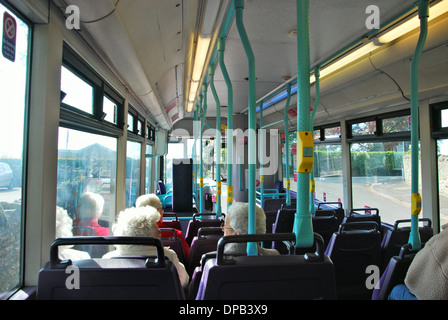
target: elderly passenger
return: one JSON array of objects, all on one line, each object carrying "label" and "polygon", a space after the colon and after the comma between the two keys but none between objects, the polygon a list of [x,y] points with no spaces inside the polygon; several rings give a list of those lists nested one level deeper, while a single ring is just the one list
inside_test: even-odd
[{"label": "elderly passenger", "polygon": [[[101,226],[98,223],[99,218],[100,218],[103,212],[104,202],[104,198],[99,194],[94,193],[90,192],[85,192],[80,198],[78,203],[77,214],[78,218],[73,221],[73,226],[78,227],[92,229],[95,236],[109,236],[109,228]],[[74,235],[87,235],[82,233],[77,234],[77,227],[74,230]]]},{"label": "elderly passenger", "polygon": [[[160,238],[160,231],[156,223],[160,220],[160,215],[155,208],[148,206],[136,208],[132,207],[120,212],[116,222],[112,228],[113,234],[116,236],[154,237],[155,238]],[[117,245],[115,251],[112,251],[104,255],[103,258],[109,258],[119,256],[137,256],[141,255],[146,256],[157,256],[157,250],[155,246],[129,245]],[[172,250],[164,246],[164,254],[175,266],[177,270],[181,284],[185,288],[189,281],[189,277],[184,266],[179,260],[176,253]]]},{"label": "elderly passenger", "polygon": [[[161,202],[157,195],[153,194],[146,194],[138,197],[136,201],[136,207],[141,207],[150,206],[154,208],[158,211],[160,215],[160,219],[157,223],[159,228],[170,228],[163,224],[163,207]],[[188,259],[190,251],[190,248],[183,235],[181,231],[176,229],[176,237],[181,239],[182,243],[183,250],[185,255],[185,259]],[[161,237],[170,237],[170,232],[162,231]]]},{"label": "elderly passenger", "polygon": [[[235,235],[248,234],[248,218],[249,208],[248,203],[243,203],[235,203],[230,206],[225,219],[224,228],[224,236],[231,235]],[[255,233],[260,234],[266,233],[266,217],[262,208],[256,206],[255,214],[256,224],[256,228]],[[237,253],[244,254],[246,251],[246,243],[228,243],[225,248],[225,253]],[[258,255],[279,255],[278,251],[274,249],[264,249],[258,243],[257,245]]]}]

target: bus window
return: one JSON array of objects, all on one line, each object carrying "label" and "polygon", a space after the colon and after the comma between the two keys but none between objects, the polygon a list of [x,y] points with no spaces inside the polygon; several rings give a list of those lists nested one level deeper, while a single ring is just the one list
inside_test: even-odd
[{"label": "bus window", "polygon": [[127,143],[127,150],[126,173],[126,208],[131,207],[135,205],[136,198],[140,195],[140,170],[141,148],[141,144],[137,142],[129,141]]},{"label": "bus window", "polygon": [[77,206],[80,196],[85,192],[91,192],[100,194],[104,199],[104,206],[102,215],[100,219],[106,221],[113,220],[115,216],[116,165],[117,151],[117,139],[60,127],[59,132],[58,161],[57,196],[57,205],[65,209],[74,221],[77,217]]},{"label": "bus window", "polygon": [[342,162],[342,149],[340,144],[320,144],[315,146],[315,155],[313,171],[314,174],[316,198],[321,201],[332,202],[342,202],[343,196]]},{"label": "bus window", "polygon": [[62,101],[63,103],[71,106],[88,113],[93,115],[93,103],[94,91],[92,86],[83,80],[68,69],[62,65],[61,72],[61,87]]},{"label": "bus window", "polygon": [[25,150],[24,137],[26,128],[24,127],[25,117],[27,85],[28,81],[27,76],[28,70],[30,29],[28,25],[0,3],[0,17],[9,26],[9,30],[3,31],[3,23],[0,24],[0,34],[15,34],[15,52],[9,52],[8,56],[0,55],[0,94],[2,101],[0,105],[0,118],[2,122],[0,129],[0,253],[0,299],[8,297],[16,288],[20,287],[22,280],[22,228],[22,206],[24,195],[24,188],[22,176],[24,164],[23,151]]},{"label": "bus window", "polygon": [[410,208],[411,180],[411,163],[410,142],[398,141],[396,142],[358,143],[351,144],[351,165],[353,196],[353,207],[357,208],[374,207],[378,208],[381,217],[381,221],[391,224],[400,219],[409,219]]}]

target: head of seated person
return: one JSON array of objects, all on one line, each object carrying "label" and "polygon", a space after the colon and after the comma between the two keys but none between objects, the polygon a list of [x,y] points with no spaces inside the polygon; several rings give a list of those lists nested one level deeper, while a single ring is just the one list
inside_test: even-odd
[{"label": "head of seated person", "polygon": [[[239,235],[248,234],[248,225],[249,207],[248,203],[237,202],[230,206],[224,222],[224,236],[233,235]],[[266,216],[262,208],[255,206],[255,219],[256,227],[255,234],[262,234],[266,233]],[[246,243],[228,243],[225,248],[225,253],[235,253],[244,254],[246,251]],[[276,249],[264,249],[258,243],[257,248],[259,255],[271,255],[280,254]]]},{"label": "head of seated person", "polygon": [[[161,233],[157,223],[160,219],[160,215],[156,209],[150,206],[144,206],[142,207],[134,207],[128,208],[120,212],[116,222],[112,227],[112,231],[115,236],[151,237],[156,238],[160,238]],[[118,256],[157,256],[157,250],[155,246],[133,245],[117,245],[115,251],[112,251],[104,255],[103,258],[110,258]],[[184,287],[188,284],[189,278],[184,266],[179,260],[176,253],[171,249],[164,247],[164,255],[173,263],[177,270],[181,283]]]},{"label": "head of seated person", "polygon": [[[73,220],[68,214],[66,210],[61,207],[56,206],[56,238],[67,238],[73,236],[72,230],[72,226]],[[72,249],[73,245],[69,245],[65,246],[59,246],[59,257],[61,260],[70,259],[73,261],[76,260],[86,259],[90,259],[89,253],[80,250]]]},{"label": "head of seated person", "polygon": [[77,212],[77,217],[79,218],[74,221],[74,226],[93,229],[95,236],[109,236],[109,228],[100,226],[98,223],[99,218],[102,216],[104,205],[104,198],[99,194],[90,192],[86,192],[81,195],[78,203]]},{"label": "head of seated person", "polygon": [[146,194],[138,197],[136,201],[136,205],[134,206],[139,207],[150,206],[156,209],[159,213],[161,217],[160,218],[160,223],[163,219],[163,207],[160,199],[154,194]]}]

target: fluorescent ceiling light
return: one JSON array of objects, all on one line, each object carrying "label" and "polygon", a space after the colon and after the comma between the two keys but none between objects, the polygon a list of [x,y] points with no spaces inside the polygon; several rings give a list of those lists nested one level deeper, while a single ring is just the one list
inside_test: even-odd
[{"label": "fluorescent ceiling light", "polygon": [[198,39],[194,64],[192,76],[192,80],[195,81],[200,81],[204,67],[205,62],[211,38],[206,38],[198,37]]},{"label": "fluorescent ceiling light", "polygon": [[348,64],[360,58],[378,48],[373,42],[370,42],[350,53],[346,55],[340,59],[329,65],[323,68],[320,72],[320,79],[342,68]]},{"label": "fluorescent ceiling light", "polygon": [[190,89],[189,100],[190,102],[194,102],[195,98],[196,98],[196,94],[198,89],[199,83],[198,81],[192,81],[190,85]]},{"label": "fluorescent ceiling light", "polygon": [[187,108],[187,112],[192,112],[193,110],[194,102],[190,101],[188,101]]},{"label": "fluorescent ceiling light", "polygon": [[192,111],[197,92],[199,86],[199,82],[201,78],[203,72],[204,66],[208,51],[211,38],[203,38],[199,35],[196,48],[196,52],[194,62],[189,94],[188,98],[187,113]]},{"label": "fluorescent ceiling light", "polygon": [[[417,14],[414,17],[401,24],[380,36],[378,39],[380,42],[385,44],[391,42],[409,32],[416,29],[420,26],[420,20]],[[428,21],[434,19],[447,12],[448,12],[448,0],[443,0],[429,8],[429,14]]]}]

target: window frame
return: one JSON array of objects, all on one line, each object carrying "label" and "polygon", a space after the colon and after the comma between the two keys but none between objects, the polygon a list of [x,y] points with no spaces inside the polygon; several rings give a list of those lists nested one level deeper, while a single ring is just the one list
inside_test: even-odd
[{"label": "window frame", "polygon": [[[391,133],[383,133],[383,120],[407,115],[410,116],[410,109],[405,109],[398,111],[385,113],[377,115],[359,118],[346,121],[346,135],[348,144],[359,142],[374,142],[395,141],[399,140],[410,141],[411,134],[410,130],[406,131],[397,132]],[[352,130],[352,125],[359,123],[368,122],[371,121],[376,121],[376,130],[374,134],[362,135],[354,136]]]},{"label": "window frame", "polygon": [[[60,107],[60,121],[59,125],[67,128],[115,137],[123,136],[124,118],[124,98],[117,92],[78,55],[75,52],[68,44],[64,42],[63,49],[62,65],[68,69],[78,77],[93,87],[93,107],[92,114],[83,111],[77,108],[64,103],[61,100]],[[108,121],[104,120],[103,103],[103,98],[106,97],[117,104],[117,123],[112,123]]]}]

